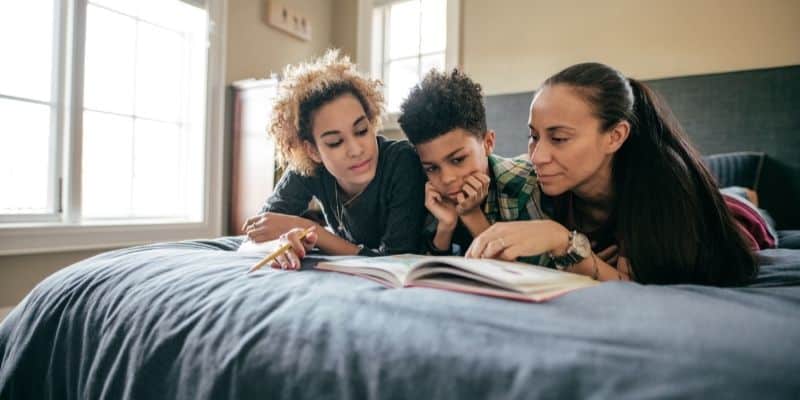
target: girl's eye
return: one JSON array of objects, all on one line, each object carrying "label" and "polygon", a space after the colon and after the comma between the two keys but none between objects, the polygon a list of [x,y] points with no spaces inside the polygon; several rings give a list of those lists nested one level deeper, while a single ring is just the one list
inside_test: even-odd
[{"label": "girl's eye", "polygon": [[457,165],[461,163],[466,157],[467,156],[464,156],[460,157],[451,159],[451,163],[455,165]]},{"label": "girl's eye", "polygon": [[428,166],[424,168],[424,171],[427,173],[433,173],[438,170],[438,167],[436,166]]},{"label": "girl's eye", "polygon": [[567,141],[568,139],[569,138],[564,138],[558,137],[560,138],[554,137],[553,136],[552,141],[555,143],[563,143]]},{"label": "girl's eye", "polygon": [[343,140],[339,140],[335,142],[325,143],[329,148],[335,148],[342,144],[343,142]]},{"label": "girl's eye", "polygon": [[368,129],[362,129],[364,130],[357,131],[356,134],[358,136],[363,136],[367,134],[368,133]]}]

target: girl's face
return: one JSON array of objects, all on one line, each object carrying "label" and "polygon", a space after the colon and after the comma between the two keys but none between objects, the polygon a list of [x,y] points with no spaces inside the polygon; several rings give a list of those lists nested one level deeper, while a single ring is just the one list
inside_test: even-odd
[{"label": "girl's face", "polygon": [[440,194],[456,202],[457,195],[462,192],[466,177],[479,172],[489,175],[488,156],[493,150],[495,135],[493,131],[487,131],[482,139],[461,128],[456,128],[432,140],[415,146],[429,181]]},{"label": "girl's face", "polygon": [[530,107],[528,153],[537,173],[540,184],[544,193],[553,197],[571,190],[580,196],[590,197],[610,192],[611,178],[611,162],[613,155],[627,137],[629,126],[628,122],[621,122],[607,132],[602,132],[601,120],[594,115],[589,104],[575,92],[575,89],[564,85],[544,86],[535,96]]},{"label": "girl's face", "polygon": [[336,179],[342,189],[351,196],[360,192],[371,182],[375,175],[378,161],[378,149],[375,131],[358,99],[350,94],[345,94],[327,103],[315,111],[312,116],[312,132],[316,145],[304,141],[306,150],[311,158],[315,161],[322,164]]}]

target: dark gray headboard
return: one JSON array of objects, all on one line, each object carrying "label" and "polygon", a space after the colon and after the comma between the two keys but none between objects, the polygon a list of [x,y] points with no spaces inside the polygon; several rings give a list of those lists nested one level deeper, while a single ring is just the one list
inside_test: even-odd
[{"label": "dark gray headboard", "polygon": [[[785,67],[652,80],[646,82],[664,97],[695,144],[703,154],[749,151],[764,152],[767,156],[761,174],[758,190],[762,207],[771,212],[781,229],[800,229],[800,66]],[[502,155],[517,155],[526,151],[528,110],[533,92],[486,96],[487,126],[498,134],[496,152]]]}]

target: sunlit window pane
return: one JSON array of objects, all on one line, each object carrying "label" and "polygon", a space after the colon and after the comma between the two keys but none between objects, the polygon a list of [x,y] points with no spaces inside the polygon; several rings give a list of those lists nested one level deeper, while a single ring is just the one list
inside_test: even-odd
[{"label": "sunlit window pane", "polygon": [[430,70],[435,69],[439,71],[443,71],[445,67],[445,53],[439,53],[437,54],[433,54],[421,57],[420,71],[422,77],[430,71]]},{"label": "sunlit window pane", "polygon": [[135,0],[90,0],[90,4],[94,4],[129,15],[133,16],[137,14],[138,8],[140,2]]},{"label": "sunlit window pane", "polygon": [[135,127],[133,193],[132,214],[138,217],[151,217],[180,216],[184,213],[185,179],[181,179],[182,166],[185,162],[185,149],[182,145],[180,134],[180,127],[176,124],[172,124],[140,120],[136,120]]},{"label": "sunlit window pane", "polygon": [[30,0],[22,1],[2,0],[0,4],[0,94],[49,102],[51,98],[51,85],[53,46],[54,0]]},{"label": "sunlit window pane", "polygon": [[50,115],[51,111],[49,106],[12,100],[0,99],[0,187],[2,191],[0,198],[0,214],[27,214],[51,212],[48,208],[48,190],[50,170]]},{"label": "sunlit window pane", "polygon": [[420,4],[418,0],[392,4],[390,11],[390,31],[388,35],[389,39],[389,58],[392,59],[417,55],[419,53],[420,29]]},{"label": "sunlit window pane", "polygon": [[181,71],[185,69],[185,49],[182,37],[176,32],[168,30],[146,23],[140,23],[138,31],[136,81],[136,112],[137,116],[175,122],[180,118],[182,76]]},{"label": "sunlit window pane", "polygon": [[388,81],[389,85],[388,92],[388,108],[390,112],[395,112],[400,110],[400,106],[402,102],[407,96],[412,86],[416,84],[419,78],[418,71],[418,58],[409,59],[391,62],[388,66]]},{"label": "sunlit window pane", "polygon": [[[86,79],[87,117],[84,138],[84,155],[83,216],[87,218],[156,218],[161,217],[198,219],[202,203],[205,128],[206,32],[207,17],[205,11],[176,0],[141,0],[124,15],[96,7],[87,24],[93,27],[91,17],[96,17],[94,35],[121,29],[122,42],[114,38],[113,49],[102,38],[95,41],[96,57],[92,60],[87,49],[87,74],[95,74],[93,80]],[[105,162],[110,162],[103,153],[107,148],[115,159],[114,166],[103,171],[92,170]],[[122,82],[102,84],[109,79],[117,79],[116,75],[103,75],[109,70],[124,70]],[[104,193],[112,178],[116,180],[113,184],[122,186],[112,194]],[[111,0],[102,3],[114,9],[122,6]],[[116,115],[88,112],[92,110],[108,110]],[[114,59],[99,55],[112,54]],[[109,133],[110,129],[120,133]]]},{"label": "sunlit window pane", "polygon": [[421,53],[427,53],[444,51],[446,47],[446,37],[447,27],[446,8],[447,4],[446,0],[422,0],[421,35],[425,39],[421,41]]},{"label": "sunlit window pane", "polygon": [[88,218],[107,217],[126,217],[130,214],[131,200],[133,153],[133,118],[87,111],[83,118],[84,129],[82,174],[83,178],[83,215]]},{"label": "sunlit window pane", "polygon": [[89,5],[87,11],[87,28],[84,101],[85,108],[125,114],[133,114],[134,98],[136,24],[135,19],[97,7]]}]

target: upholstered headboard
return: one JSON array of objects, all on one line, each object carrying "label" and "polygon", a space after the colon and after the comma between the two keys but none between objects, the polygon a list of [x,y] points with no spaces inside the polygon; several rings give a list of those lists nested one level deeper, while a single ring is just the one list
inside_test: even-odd
[{"label": "upholstered headboard", "polygon": [[[780,229],[799,229],[800,223],[800,66],[785,67],[652,80],[646,82],[664,97],[695,144],[704,155],[734,152],[760,152],[765,154],[758,171],[742,171],[743,174],[751,174],[757,185],[761,207],[767,209],[775,218]],[[486,96],[487,125],[498,133],[496,152],[507,156],[520,154],[526,150],[528,111],[533,92]]]}]

